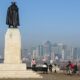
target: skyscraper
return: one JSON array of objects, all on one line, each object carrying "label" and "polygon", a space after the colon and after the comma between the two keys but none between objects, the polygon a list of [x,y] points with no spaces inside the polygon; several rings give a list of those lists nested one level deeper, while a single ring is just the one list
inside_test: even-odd
[{"label": "skyscraper", "polygon": [[44,48],[43,53],[44,51],[43,55],[46,56],[48,56],[50,60],[51,58],[51,46],[52,46],[50,41],[47,41],[43,46]]}]

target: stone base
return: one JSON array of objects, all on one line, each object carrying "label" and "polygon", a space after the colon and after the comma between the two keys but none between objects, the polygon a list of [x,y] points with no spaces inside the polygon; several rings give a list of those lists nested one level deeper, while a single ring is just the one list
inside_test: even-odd
[{"label": "stone base", "polygon": [[42,76],[41,76],[35,72],[31,70],[26,70],[26,64],[0,64],[0,78],[42,78]]},{"label": "stone base", "polygon": [[4,55],[4,63],[7,64],[20,64],[21,62],[21,37],[19,29],[17,28],[13,29],[15,28],[9,28],[6,33],[5,36],[5,42]]},{"label": "stone base", "polygon": [[26,64],[0,64],[0,71],[4,70],[2,71],[7,70],[8,71],[13,70],[11,71],[15,70],[13,71],[17,70],[21,70],[19,71],[24,70],[26,70]]},{"label": "stone base", "polygon": [[38,74],[34,72],[29,70],[23,71],[14,71],[10,70],[10,71],[3,70],[1,71],[0,72],[0,79],[3,78],[7,78],[5,79],[12,78],[41,78],[43,77]]},{"label": "stone base", "polygon": [[21,57],[21,37],[20,32],[18,28],[9,28],[6,33],[5,36],[5,42],[4,57],[4,64],[0,64],[0,78],[42,78],[40,75],[32,71],[28,70],[26,70],[26,64],[22,64]]}]

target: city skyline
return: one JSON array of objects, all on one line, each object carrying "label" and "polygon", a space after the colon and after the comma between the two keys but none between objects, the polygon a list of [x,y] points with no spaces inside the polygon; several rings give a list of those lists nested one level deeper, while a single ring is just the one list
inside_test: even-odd
[{"label": "city skyline", "polygon": [[[21,32],[22,40],[22,47],[26,47],[27,48],[29,46],[37,45],[43,43],[48,40],[49,40],[54,43],[57,42],[62,42],[62,43],[74,46],[80,46],[80,39],[79,37],[80,33],[79,29],[80,31],[80,9],[79,11],[80,5],[80,1],[78,0],[77,1],[73,0],[66,0],[68,1],[60,0],[55,1],[53,0],[29,0],[25,1],[15,0],[17,5],[18,5],[20,14],[20,24],[19,28]],[[4,47],[4,39],[5,33],[8,27],[6,24],[6,15],[8,6],[10,5],[12,0],[2,0],[0,4],[0,26],[1,24],[0,31],[0,40],[1,38],[0,43],[0,48]]]},{"label": "city skyline", "polygon": [[[21,49],[21,54],[22,52],[21,58],[24,59],[29,59],[30,57],[30,60],[33,56],[33,58],[43,60],[41,59],[46,58],[48,61],[51,57],[52,60],[56,59],[56,56],[58,56],[61,61],[63,60],[67,61],[65,60],[80,60],[80,47],[76,47],[75,45],[75,47],[71,46],[61,43],[52,43],[51,41],[47,41],[43,44],[36,45],[34,46],[29,47],[31,48],[26,48],[26,47]],[[0,59],[4,58],[3,52],[4,54],[4,48],[0,50]]]},{"label": "city skyline", "polygon": [[30,51],[29,49],[22,49],[22,54],[23,54],[22,58],[26,60],[29,60],[33,58],[37,60],[44,60],[51,61],[49,60],[57,61],[55,60],[63,62],[61,61],[67,61],[72,60],[70,61],[75,61],[79,62],[80,60],[80,47],[74,47],[66,45],[62,43],[52,43],[49,41],[48,41],[43,44],[41,44],[37,46],[31,47]]}]

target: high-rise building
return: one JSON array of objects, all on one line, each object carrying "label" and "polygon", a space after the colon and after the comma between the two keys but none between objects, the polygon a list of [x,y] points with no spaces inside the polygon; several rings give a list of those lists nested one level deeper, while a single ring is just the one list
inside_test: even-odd
[{"label": "high-rise building", "polygon": [[38,48],[38,53],[41,58],[43,55],[43,45],[39,45]]},{"label": "high-rise building", "polygon": [[80,61],[80,48],[74,48],[73,53],[73,59],[76,61]]},{"label": "high-rise building", "polygon": [[48,41],[42,46],[44,47],[43,50],[43,55],[50,58],[48,59],[51,59],[51,47],[52,45],[50,41]]},{"label": "high-rise building", "polygon": [[54,51],[54,47],[52,45],[51,50],[51,60],[55,61],[55,56]]},{"label": "high-rise building", "polygon": [[38,49],[36,47],[32,52],[32,58],[36,59],[37,57],[38,59],[39,54],[38,53]]},{"label": "high-rise building", "polygon": [[71,60],[72,62],[73,58],[73,49],[74,48],[70,47],[67,46],[65,50],[65,52],[64,59],[67,60]]}]

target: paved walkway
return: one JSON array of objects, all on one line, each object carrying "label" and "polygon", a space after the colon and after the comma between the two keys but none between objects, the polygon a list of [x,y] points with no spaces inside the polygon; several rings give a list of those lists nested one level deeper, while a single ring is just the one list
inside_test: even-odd
[{"label": "paved walkway", "polygon": [[43,77],[43,79],[0,79],[1,80],[80,80],[80,75],[72,75],[72,76],[61,73],[51,73],[53,74],[47,73],[49,74],[41,74]]}]

